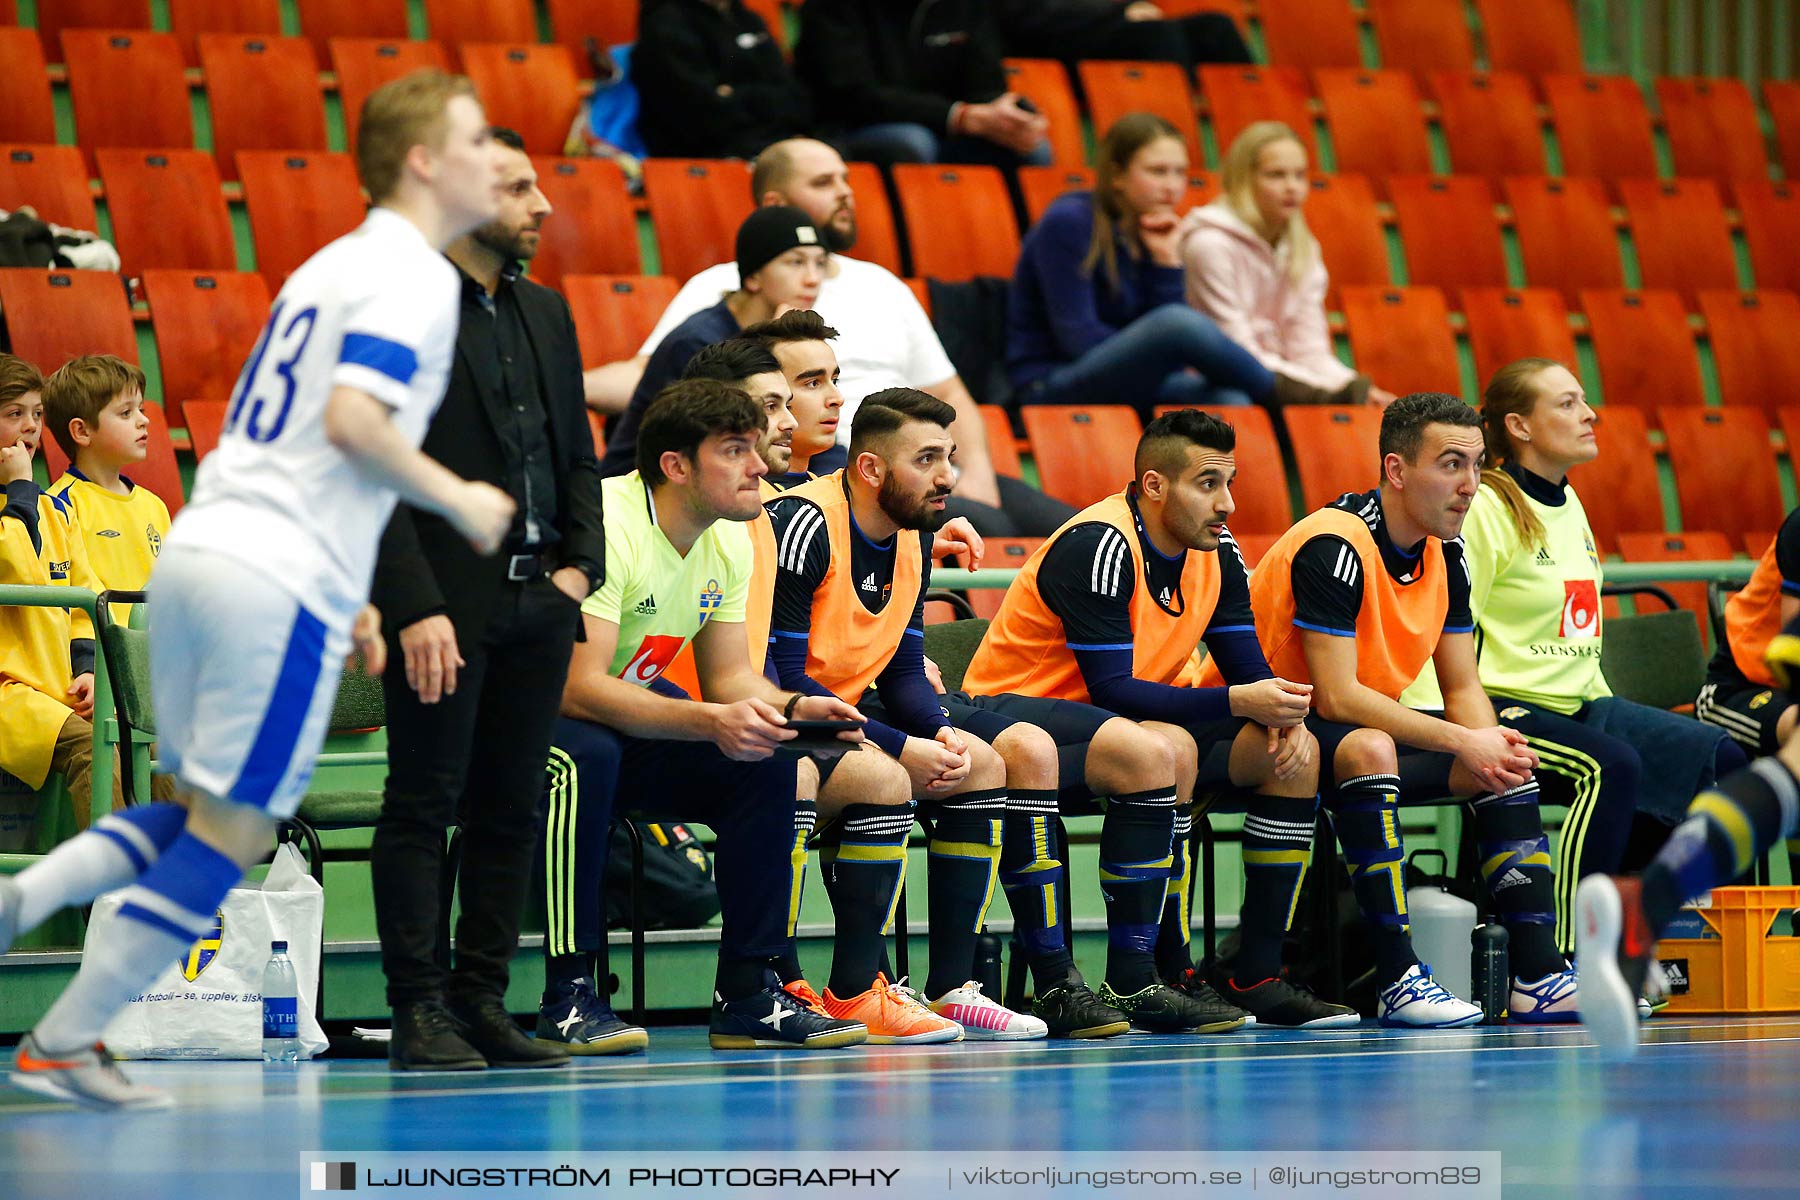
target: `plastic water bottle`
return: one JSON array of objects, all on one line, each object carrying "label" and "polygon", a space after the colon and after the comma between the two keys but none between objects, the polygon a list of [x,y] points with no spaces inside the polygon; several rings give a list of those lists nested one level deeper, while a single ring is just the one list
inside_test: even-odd
[{"label": "plastic water bottle", "polygon": [[287,953],[288,945],[283,939],[271,943],[272,953],[262,977],[263,1057],[265,1063],[293,1064],[299,1061],[296,974]]},{"label": "plastic water bottle", "polygon": [[1509,960],[1509,935],[1504,926],[1493,921],[1475,928],[1472,933],[1472,960],[1471,964],[1472,990],[1471,1001],[1484,1011],[1483,1024],[1500,1024],[1504,1018],[1510,999],[1511,983]]}]

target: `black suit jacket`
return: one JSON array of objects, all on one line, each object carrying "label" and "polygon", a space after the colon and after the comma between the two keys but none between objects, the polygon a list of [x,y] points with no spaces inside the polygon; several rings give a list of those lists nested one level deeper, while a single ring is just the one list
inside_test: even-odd
[{"label": "black suit jacket", "polygon": [[[593,570],[597,587],[605,560],[601,483],[587,417],[576,332],[567,302],[555,291],[521,278],[512,283],[541,381],[558,488],[557,566],[581,563]],[[481,636],[508,570],[505,553],[482,559],[445,519],[402,503],[397,505],[380,545],[370,597],[391,631],[431,615],[448,614],[463,645]],[[459,476],[507,488],[505,459],[497,428],[505,413],[499,364],[489,331],[463,321],[445,397],[424,438],[423,451]]]}]

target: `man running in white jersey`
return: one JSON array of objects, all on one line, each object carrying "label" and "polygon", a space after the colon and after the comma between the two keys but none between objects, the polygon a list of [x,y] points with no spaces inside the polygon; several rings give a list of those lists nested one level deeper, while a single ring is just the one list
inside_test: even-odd
[{"label": "man running in white jersey", "polygon": [[90,942],[80,973],[17,1048],[12,1082],[33,1091],[100,1109],[163,1107],[169,1098],[126,1079],[98,1040],[107,1021],[209,928],[228,889],[270,849],[278,822],[297,810],[323,737],[345,657],[354,645],[374,675],[385,663],[378,614],[366,603],[377,543],[397,498],[446,517],[481,552],[492,553],[510,524],[514,502],[498,488],[461,479],[419,452],[418,445],[443,394],[456,336],[459,287],[442,248],[498,212],[500,160],[490,147],[484,114],[467,79],[433,71],[413,74],[373,92],[360,113],[358,171],[375,204],[359,229],[325,247],[289,278],[235,388],[219,447],[200,467],[193,496],[168,535],[150,583],[151,664],[160,756],[188,792],[189,808],[159,803],[112,814],[0,888],[0,951],[56,910],[125,887],[118,919]]}]

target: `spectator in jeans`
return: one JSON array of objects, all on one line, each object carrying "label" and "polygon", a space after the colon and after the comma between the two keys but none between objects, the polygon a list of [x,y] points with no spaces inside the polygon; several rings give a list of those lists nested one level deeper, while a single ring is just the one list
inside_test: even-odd
[{"label": "spectator in jeans", "polygon": [[[791,205],[809,214],[832,251],[814,309],[840,333],[835,345],[844,404],[838,428],[839,447],[815,457],[808,469],[823,475],[846,465],[844,450],[855,409],[864,397],[893,386],[909,386],[932,392],[958,411],[953,431],[961,474],[948,512],[966,517],[986,536],[1049,536],[1075,511],[1015,477],[997,476],[989,459],[985,431],[976,403],[954,368],[915,294],[903,281],[879,265],[848,255],[856,240],[856,200],[843,159],[829,145],[809,139],[792,139],[769,146],[757,158],[751,184],[758,205]],[[621,404],[643,375],[648,358],[685,319],[717,302],[737,284],[737,265],[722,262],[690,278],[664,314],[635,359],[605,365],[586,373],[590,405]]]},{"label": "spectator in jeans", "polygon": [[1170,123],[1152,114],[1132,113],[1113,124],[1097,151],[1095,190],[1059,196],[1025,237],[1012,284],[1008,315],[1007,368],[1019,403],[1131,403],[1146,412],[1156,405],[1238,405],[1276,397],[1278,378],[1209,319],[1183,302],[1177,206],[1185,194],[1188,159],[1182,139]]},{"label": "spectator in jeans", "polygon": [[1335,356],[1324,305],[1329,281],[1320,250],[1305,221],[1302,209],[1310,192],[1306,149],[1288,125],[1266,120],[1249,126],[1236,138],[1225,158],[1221,196],[1187,215],[1180,244],[1188,303],[1212,319],[1226,335],[1249,350],[1265,367],[1290,381],[1293,392],[1311,388],[1314,394],[1289,398],[1345,403],[1372,402],[1384,407],[1395,398]]},{"label": "spectator in jeans", "polygon": [[801,33],[796,55],[796,70],[810,87],[823,118],[847,131],[842,143],[852,159],[880,162],[962,162],[1013,167],[1022,164],[1047,165],[1050,161],[1046,119],[1006,88],[998,28],[986,0],[811,0],[801,11]]},{"label": "spectator in jeans", "polygon": [[811,95],[795,76],[762,18],[745,7],[742,0],[643,0],[632,73],[643,102],[638,128],[652,156],[749,159],[772,141],[809,130],[814,125]]},{"label": "spectator in jeans", "polygon": [[1068,62],[1087,59],[1168,61],[1189,70],[1202,63],[1252,63],[1252,58],[1231,16],[1218,11],[1171,17],[1149,0],[996,0],[995,6],[1004,48],[1008,55],[1059,59]]}]

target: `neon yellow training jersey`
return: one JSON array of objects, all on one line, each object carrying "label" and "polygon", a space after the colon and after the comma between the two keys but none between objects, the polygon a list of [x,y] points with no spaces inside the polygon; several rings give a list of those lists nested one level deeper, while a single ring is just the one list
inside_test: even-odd
[{"label": "neon yellow training jersey", "polygon": [[682,557],[655,524],[652,499],[638,472],[603,481],[607,570],[604,585],[583,603],[583,612],[618,625],[619,637],[609,673],[637,686],[649,686],[709,619],[729,623],[744,623],[754,553],[746,522],[717,520]]}]

